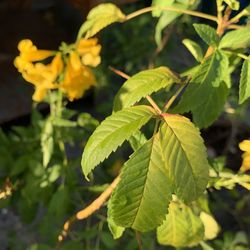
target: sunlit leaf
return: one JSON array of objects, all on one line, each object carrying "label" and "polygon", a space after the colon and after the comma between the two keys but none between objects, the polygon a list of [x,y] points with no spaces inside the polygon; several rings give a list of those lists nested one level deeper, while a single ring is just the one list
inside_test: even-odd
[{"label": "sunlit leaf", "polygon": [[210,214],[203,212],[201,212],[200,217],[201,220],[204,225],[205,231],[205,233],[204,234],[206,239],[210,240],[215,238],[218,234],[220,230],[220,228],[217,222]]},{"label": "sunlit leaf", "polygon": [[126,18],[126,17],[117,6],[111,3],[103,3],[105,4],[100,4],[96,7],[91,10],[88,15],[86,20],[81,27],[78,34],[78,38],[81,38],[85,33],[85,38],[87,39],[93,36],[101,30],[111,24],[117,22],[123,22]]},{"label": "sunlit leaf", "polygon": [[204,191],[207,185],[209,176],[208,175],[209,165],[208,165],[206,149],[198,129],[185,117],[177,115],[164,115],[164,123],[160,129],[160,138],[162,146],[163,155],[166,160],[166,168],[172,184],[174,188],[174,193],[182,200],[189,202],[198,198]]},{"label": "sunlit leaf", "polygon": [[250,29],[248,26],[247,28],[243,28],[238,30],[231,31],[225,34],[225,36],[223,36],[219,45],[219,48],[224,48],[235,49],[246,48],[250,46]]},{"label": "sunlit leaf", "polygon": [[185,46],[190,52],[198,62],[201,62],[202,61],[204,56],[203,54],[202,47],[201,49],[200,45],[193,41],[189,39],[184,39],[182,42]]},{"label": "sunlit leaf", "polygon": [[106,158],[114,151],[126,140],[127,140],[138,130],[145,124],[147,123],[152,116],[156,115],[155,111],[151,107],[142,105],[140,106],[136,106],[124,109],[115,113],[104,120],[100,125],[94,132],[89,139],[86,145],[83,153],[82,162],[82,168],[84,173],[86,177],[94,168]]},{"label": "sunlit leaf", "polygon": [[161,67],[157,68],[143,71],[133,76],[125,82],[118,92],[115,98],[114,103],[114,111],[120,110],[120,109],[128,107],[132,105],[148,95],[170,85],[175,82],[179,82],[180,80],[171,70],[166,67]]},{"label": "sunlit leaf", "polygon": [[110,215],[116,224],[125,227],[130,227],[139,231],[145,232],[153,229],[162,223],[163,220],[167,211],[168,204],[171,198],[172,189],[162,156],[162,152],[158,134],[133,153],[128,161],[124,165],[121,176],[121,180],[111,197],[110,206]]},{"label": "sunlit leaf", "polygon": [[203,238],[204,232],[204,228],[202,223],[199,217],[193,213],[190,207],[186,206],[186,205],[174,202],[171,202],[169,208],[169,212],[167,215],[165,220],[161,226],[157,230],[157,239],[160,244],[165,245],[170,245],[176,247],[189,247],[197,245]]},{"label": "sunlit leaf", "polygon": [[245,60],[242,67],[240,81],[239,98],[239,104],[241,104],[245,101],[250,97],[250,58],[249,60]]}]

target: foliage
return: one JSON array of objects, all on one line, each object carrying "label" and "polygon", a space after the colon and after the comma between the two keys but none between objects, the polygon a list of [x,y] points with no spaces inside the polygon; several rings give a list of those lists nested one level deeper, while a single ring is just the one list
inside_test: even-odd
[{"label": "foliage", "polygon": [[[138,10],[126,15],[115,5],[110,3],[101,4],[91,10],[80,29],[75,43],[71,44],[62,43],[57,51],[40,50],[28,39],[20,41],[18,47],[20,54],[15,60],[14,64],[26,81],[32,83],[35,88],[33,99],[35,103],[44,102],[49,106],[49,114],[44,116],[34,109],[29,127],[15,127],[7,134],[1,130],[0,137],[2,142],[0,146],[2,170],[0,199],[2,207],[10,206],[17,210],[23,222],[30,223],[41,213],[40,220],[33,225],[42,237],[30,243],[29,249],[118,249],[137,249],[137,243],[142,250],[142,244],[151,249],[164,249],[165,244],[177,248],[183,247],[199,247],[203,249],[247,249],[248,240],[243,232],[239,232],[233,236],[228,233],[224,233],[224,239],[216,239],[223,228],[219,225],[213,212],[218,204],[211,199],[224,190],[237,193],[237,188],[242,187],[246,193],[250,190],[249,161],[249,140],[245,140],[238,145],[244,153],[242,165],[236,173],[226,167],[224,161],[209,154],[200,130],[213,125],[222,115],[226,116],[236,92],[239,97],[238,103],[247,106],[250,97],[249,66],[249,57],[247,49],[250,45],[250,27],[237,24],[241,17],[250,15],[247,7],[233,17],[229,16],[232,10],[238,10],[240,6],[238,1],[234,0],[227,1],[217,0],[217,17],[194,10],[199,6],[199,1],[179,0],[154,0],[151,7]],[[94,36],[111,24],[124,23],[148,12],[158,19],[155,36],[157,46],[157,54],[164,46],[162,32],[169,25],[181,25],[182,19],[177,17],[188,15],[217,22],[217,29],[205,23],[188,24],[193,37],[180,39],[195,59],[195,63],[190,63],[184,71],[172,65],[145,68],[131,77],[116,69],[111,69],[126,80],[115,95],[111,114],[100,123],[90,114],[71,110],[67,106],[68,102],[82,97],[90,87],[97,86],[98,79],[107,75],[106,68],[101,69],[102,65],[92,72],[101,62],[100,52],[102,47]],[[70,227],[75,221],[86,219],[84,229]],[[96,179],[103,183],[108,183],[111,177],[117,176],[110,185],[96,185]],[[227,117],[233,121],[239,117],[235,101],[235,114]],[[79,172],[80,163],[86,179],[91,183],[85,182]],[[243,198],[237,205],[239,210],[246,206]],[[122,144],[127,159],[120,159]],[[78,149],[84,153],[71,156]],[[94,200],[94,192],[102,193]],[[239,84],[235,80],[234,75],[239,75]],[[11,249],[19,249],[16,242]],[[136,241],[132,231],[136,232]],[[100,209],[107,204],[107,209]],[[156,231],[156,237],[151,234]]]}]

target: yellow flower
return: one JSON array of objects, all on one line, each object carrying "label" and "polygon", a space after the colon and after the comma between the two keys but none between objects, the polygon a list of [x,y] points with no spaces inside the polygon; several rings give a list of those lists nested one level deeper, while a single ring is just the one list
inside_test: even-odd
[{"label": "yellow flower", "polygon": [[71,102],[75,99],[81,98],[86,90],[90,88],[91,86],[95,85],[96,81],[94,76],[90,69],[86,66],[82,65],[79,57],[76,52],[71,52],[68,61],[63,83],[60,86],[64,92],[65,92]]},{"label": "yellow flower", "polygon": [[34,45],[33,45],[32,41],[28,39],[23,39],[25,40],[21,40],[18,45],[18,50],[20,51],[20,55],[19,56],[15,58],[14,64],[17,69],[21,72],[32,67],[32,62],[37,61],[43,60],[53,55],[53,51],[45,50],[38,50],[36,46]]},{"label": "yellow flower", "polygon": [[243,160],[242,163],[240,170],[240,172],[247,172],[245,171],[250,170],[250,140],[246,140],[242,141],[239,145],[239,148],[243,151],[245,152],[242,155]]},{"label": "yellow flower", "polygon": [[63,63],[60,52],[53,59],[51,63],[47,65],[45,65],[41,63],[37,63],[23,71],[22,74],[23,78],[27,81],[31,83],[36,87],[35,92],[32,97],[34,101],[41,102],[45,97],[47,93],[47,90],[52,89],[58,88],[58,83],[57,85],[56,81],[63,69]]},{"label": "yellow flower", "polygon": [[95,67],[100,64],[101,60],[100,56],[99,56],[101,48],[101,45],[98,44],[98,40],[94,38],[90,39],[81,39],[77,45],[76,50],[80,56],[81,58],[82,63],[85,65]]}]

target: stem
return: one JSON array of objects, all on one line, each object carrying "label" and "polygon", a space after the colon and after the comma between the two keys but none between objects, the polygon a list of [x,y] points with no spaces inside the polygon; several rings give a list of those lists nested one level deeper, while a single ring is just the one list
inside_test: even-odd
[{"label": "stem", "polygon": [[139,250],[143,250],[142,242],[140,234],[138,231],[135,231],[137,243],[138,243],[138,248]]},{"label": "stem", "polygon": [[242,11],[232,18],[230,19],[230,23],[237,23],[241,17],[246,16],[250,13],[245,9],[242,10]]},{"label": "stem", "polygon": [[57,250],[60,249],[61,245],[61,244],[63,241],[67,236],[70,228],[73,223],[78,220],[82,220],[87,218],[95,212],[101,208],[101,207],[106,201],[112,193],[115,187],[116,187],[120,180],[120,176],[117,176],[105,191],[88,206],[78,212],[70,218],[64,223],[63,229],[58,237],[58,241],[57,245],[55,249]]},{"label": "stem", "polygon": [[169,100],[165,105],[163,110],[165,111],[163,112],[166,112],[174,102],[178,96],[179,96],[182,91],[187,85],[188,84],[185,84],[181,86],[177,91]]},{"label": "stem", "polygon": [[[151,105],[158,114],[162,114],[162,112],[158,105],[155,102],[148,94],[146,97],[146,98]],[[128,80],[131,77],[125,73],[110,66],[109,69],[110,67],[110,71],[111,70],[118,75]]]},{"label": "stem", "polygon": [[134,12],[126,16],[126,21],[130,20],[136,17],[146,13],[151,12],[154,10],[160,10],[158,9],[165,11],[170,11],[185,14],[202,18],[210,20],[217,22],[217,17],[200,12],[196,11],[189,10],[177,8],[175,7],[147,7]]}]

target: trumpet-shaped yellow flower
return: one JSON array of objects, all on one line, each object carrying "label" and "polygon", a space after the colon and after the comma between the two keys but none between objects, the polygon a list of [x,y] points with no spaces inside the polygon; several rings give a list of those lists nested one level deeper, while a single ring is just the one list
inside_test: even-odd
[{"label": "trumpet-shaped yellow flower", "polygon": [[95,85],[96,81],[94,76],[90,69],[86,66],[82,65],[79,57],[76,52],[71,52],[68,61],[63,83],[60,86],[64,92],[65,92],[71,102],[75,99],[81,98],[86,90],[90,88],[91,86]]},{"label": "trumpet-shaped yellow flower", "polygon": [[63,63],[60,52],[53,59],[51,63],[47,65],[45,65],[41,63],[37,63],[23,71],[22,74],[24,79],[29,82],[33,84],[36,88],[32,98],[33,98],[34,101],[41,102],[45,97],[49,89],[53,89],[58,88],[58,83],[57,85],[56,81],[60,73],[62,72],[63,68]]},{"label": "trumpet-shaped yellow flower", "polygon": [[250,170],[250,140],[246,140],[242,141],[239,145],[239,148],[243,151],[245,152],[242,155],[243,160],[242,163],[240,170],[242,172],[247,172],[245,171]]},{"label": "trumpet-shaped yellow flower", "polygon": [[18,50],[20,51],[20,55],[19,56],[15,58],[14,64],[17,69],[22,73],[23,71],[28,69],[32,67],[32,62],[43,60],[53,55],[53,51],[45,50],[38,50],[36,46],[34,45],[33,45],[32,41],[28,39],[23,39],[25,40],[21,40],[18,45]]},{"label": "trumpet-shaped yellow flower", "polygon": [[82,63],[85,65],[95,67],[100,64],[101,60],[100,56],[99,56],[101,48],[101,45],[98,44],[98,40],[94,38],[90,39],[81,39],[78,44],[76,50],[80,56],[81,58]]}]

